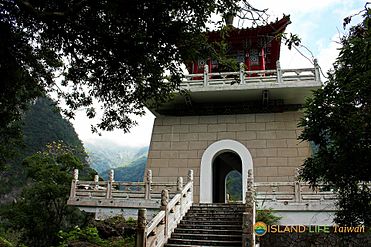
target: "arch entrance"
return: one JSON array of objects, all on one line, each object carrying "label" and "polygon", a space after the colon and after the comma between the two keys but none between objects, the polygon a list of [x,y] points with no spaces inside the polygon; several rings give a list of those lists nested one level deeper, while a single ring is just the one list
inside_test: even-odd
[{"label": "arch entrance", "polygon": [[225,179],[227,174],[233,170],[239,171],[242,175],[242,201],[245,202],[245,198],[247,183],[247,173],[249,169],[253,169],[253,164],[251,155],[247,148],[244,145],[237,141],[228,139],[229,140],[222,140],[212,143],[204,152],[201,160],[200,175],[200,203],[225,202]]},{"label": "arch entrance", "polygon": [[[241,158],[236,153],[229,151],[221,153],[214,158],[212,166],[213,182],[213,203],[222,203],[226,202],[226,194],[228,189],[227,187],[227,183],[234,183],[238,181],[234,181],[233,177],[227,175],[234,171],[242,173],[242,165]],[[242,191],[241,184],[238,185],[234,184],[233,185],[229,184],[230,190],[233,190],[234,193],[237,189],[240,193]]]}]

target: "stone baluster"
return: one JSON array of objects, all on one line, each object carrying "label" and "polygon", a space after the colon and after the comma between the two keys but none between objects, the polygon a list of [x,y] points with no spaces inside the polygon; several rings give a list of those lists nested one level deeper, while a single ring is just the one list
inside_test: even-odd
[{"label": "stone baluster", "polygon": [[276,62],[276,67],[277,79],[277,83],[282,83],[282,72],[280,62],[278,59]]},{"label": "stone baluster", "polygon": [[239,73],[240,79],[240,84],[245,84],[245,73],[244,71],[245,67],[244,63],[240,63],[240,69]]},{"label": "stone baluster", "polygon": [[193,182],[193,170],[190,169],[188,172],[187,178],[187,182]]},{"label": "stone baluster", "polygon": [[294,185],[295,201],[296,202],[301,202],[302,198],[301,193],[301,186],[299,178],[299,169],[296,170]]},{"label": "stone baluster", "polygon": [[95,185],[94,186],[94,190],[98,190],[99,186],[98,184],[99,182],[99,175],[94,175],[94,181]]},{"label": "stone baluster", "polygon": [[318,64],[318,60],[316,59],[314,59],[315,76],[315,81],[320,81],[320,66]]},{"label": "stone baluster", "polygon": [[151,200],[151,192],[152,176],[152,172],[151,170],[147,170],[146,176],[145,191],[145,199],[149,200],[150,198]]},{"label": "stone baluster", "polygon": [[248,169],[247,187],[245,199],[245,211],[243,215],[243,246],[251,246],[251,247],[255,246],[255,236],[254,232],[255,216],[255,206],[253,178],[253,173],[252,169]]},{"label": "stone baluster", "polygon": [[136,246],[139,247],[145,247],[146,245],[147,236],[146,232],[147,228],[147,214],[146,209],[141,208],[141,209],[138,210],[137,230],[136,239]]},{"label": "stone baluster", "polygon": [[75,198],[76,196],[77,185],[78,181],[79,173],[78,169],[74,169],[73,174],[73,178],[71,183],[71,187],[70,196],[71,198]]},{"label": "stone baluster", "polygon": [[208,86],[208,80],[209,68],[207,64],[206,65],[205,63],[204,68],[203,83],[204,87]]},{"label": "stone baluster", "polygon": [[162,190],[161,195],[161,203],[160,210],[164,211],[165,213],[164,222],[161,222],[165,224],[164,235],[165,233],[165,239],[169,238],[168,237],[168,230],[169,224],[168,219],[169,215],[169,211],[167,207],[169,202],[169,194],[168,190],[164,189],[166,190]]},{"label": "stone baluster", "polygon": [[178,203],[177,204],[179,205],[180,209],[179,209],[182,216],[183,212],[183,206],[182,208],[183,202],[183,197],[182,193],[183,187],[183,179],[182,177],[178,177],[177,180],[177,193],[180,194],[180,198]]},{"label": "stone baluster", "polygon": [[110,170],[109,176],[109,180],[107,184],[106,198],[109,199],[113,198],[112,197],[112,193],[114,178],[114,170]]}]

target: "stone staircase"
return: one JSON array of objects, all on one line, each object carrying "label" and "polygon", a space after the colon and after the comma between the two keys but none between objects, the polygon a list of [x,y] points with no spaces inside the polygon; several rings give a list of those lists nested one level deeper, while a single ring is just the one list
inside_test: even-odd
[{"label": "stone staircase", "polygon": [[244,209],[244,204],[213,204],[194,204],[181,221],[169,239],[165,247],[200,246],[242,246],[242,216]]}]

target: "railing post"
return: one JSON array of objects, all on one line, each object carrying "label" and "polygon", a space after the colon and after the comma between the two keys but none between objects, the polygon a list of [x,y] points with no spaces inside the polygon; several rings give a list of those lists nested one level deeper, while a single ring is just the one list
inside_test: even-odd
[{"label": "railing post", "polygon": [[95,182],[94,190],[98,190],[98,186],[100,185],[98,185],[99,179],[99,175],[94,175],[94,184]]},{"label": "railing post", "polygon": [[168,219],[169,215],[169,211],[167,207],[169,200],[169,194],[168,190],[164,189],[166,190],[162,190],[161,195],[161,205],[160,210],[164,211],[165,213],[164,221],[165,227],[164,232],[165,236],[164,236],[166,240],[168,237],[168,230],[169,224]]},{"label": "railing post", "polygon": [[146,178],[145,189],[145,199],[147,199],[147,200],[151,199],[151,194],[150,196],[151,191],[152,177],[152,172],[151,170],[147,170]]},{"label": "railing post", "polygon": [[136,247],[145,247],[146,245],[147,236],[146,232],[147,226],[147,218],[146,209],[145,209],[142,208],[138,210],[137,229],[136,240]]},{"label": "railing post", "polygon": [[240,63],[240,72],[239,70],[240,75],[239,73],[240,79],[240,84],[245,84],[245,80],[244,69],[244,65],[245,67],[244,63]]},{"label": "railing post", "polygon": [[109,176],[109,180],[107,186],[106,197],[107,199],[111,199],[112,197],[112,184],[114,181],[114,170],[110,170]]},{"label": "railing post", "polygon": [[204,72],[203,79],[204,81],[203,80],[204,87],[208,86],[208,78],[209,68],[207,64],[205,64],[204,67]]},{"label": "railing post", "polygon": [[180,209],[180,213],[182,216],[183,212],[183,197],[182,193],[183,187],[183,179],[182,177],[178,177],[177,180],[177,193],[180,194],[179,205]]},{"label": "railing post", "polygon": [[76,196],[77,185],[79,173],[78,169],[74,169],[73,174],[73,178],[71,184],[70,198],[75,198]]},{"label": "railing post", "polygon": [[315,76],[315,81],[320,81],[320,68],[318,64],[318,60],[316,59],[314,59]]},{"label": "railing post", "polygon": [[245,211],[243,215],[243,246],[255,247],[255,236],[254,232],[255,216],[255,206],[253,182],[253,176],[252,169],[249,169],[248,172],[247,185],[247,189],[245,199]]},{"label": "railing post", "polygon": [[276,67],[277,79],[277,83],[282,83],[282,72],[280,64],[280,62],[278,59],[276,62]]}]

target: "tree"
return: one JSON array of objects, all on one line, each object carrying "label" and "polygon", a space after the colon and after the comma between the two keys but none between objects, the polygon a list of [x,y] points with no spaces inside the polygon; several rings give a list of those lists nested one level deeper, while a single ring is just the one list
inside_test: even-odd
[{"label": "tree", "polygon": [[59,243],[58,232],[64,230],[83,224],[87,218],[77,209],[66,204],[68,198],[72,176],[72,170],[76,168],[83,168],[84,164],[73,153],[69,148],[62,143],[58,142],[54,142],[46,146],[46,150],[35,154],[25,159],[23,163],[27,173],[27,177],[28,187],[23,189],[21,198],[11,205],[6,208],[2,208],[2,224],[9,229],[13,229],[21,234],[21,241],[30,246],[54,246]]},{"label": "tree", "polygon": [[[146,0],[113,1],[103,0],[85,1],[67,0],[0,0],[0,77],[2,81],[2,88],[0,95],[0,161],[5,162],[10,155],[9,148],[10,140],[15,142],[19,139],[20,131],[19,122],[24,111],[34,99],[48,92],[57,93],[67,106],[63,113],[72,118],[76,109],[85,108],[87,116],[93,118],[96,113],[93,103],[93,98],[100,102],[103,114],[97,126],[92,126],[93,130],[101,129],[110,130],[117,127],[127,131],[135,122],[130,118],[130,114],[144,115],[144,104],[150,100],[155,104],[160,104],[170,98],[173,91],[178,87],[182,73],[179,65],[184,61],[198,57],[206,40],[204,33],[213,13],[224,15],[237,12],[241,8],[252,13],[260,11],[250,6],[246,0],[229,0],[207,1],[179,0],[175,1],[163,0],[154,1]],[[167,82],[163,80],[164,71],[169,74]]]},{"label": "tree", "polygon": [[[371,178],[371,79],[371,10],[367,3],[362,12],[363,19],[361,23],[350,28],[349,34],[341,39],[342,48],[334,65],[334,70],[330,72],[328,81],[323,88],[315,91],[313,97],[306,102],[304,116],[299,125],[305,128],[299,138],[312,142],[317,146],[316,151],[312,156],[306,160],[301,170],[301,176],[315,186],[322,182],[327,183],[337,191],[339,195],[338,205],[339,209],[336,216],[336,222],[347,225],[360,224],[371,225],[371,190],[370,186]],[[351,17],[346,17],[343,25],[350,23]]]},{"label": "tree", "polygon": [[[94,1],[50,0],[45,1],[27,0],[1,0],[0,21],[1,43],[1,73],[5,75],[8,90],[1,98],[2,103],[7,97],[9,105],[17,106],[33,98],[45,90],[57,91],[66,101],[71,110],[86,106],[88,116],[93,117],[96,111],[92,108],[93,97],[103,104],[104,114],[98,127],[109,130],[116,127],[126,130],[134,123],[127,114],[143,114],[144,103],[150,98],[157,103],[164,102],[178,85],[181,75],[180,65],[183,61],[194,57],[205,39],[203,33],[212,13],[222,13],[236,12],[239,7],[238,1],[232,0],[206,1],[165,1],[139,1],[135,0],[125,1],[116,1],[98,0]],[[166,70],[169,74],[170,81],[165,83],[162,78]],[[64,77],[58,86],[54,80],[57,75]],[[16,110],[6,109],[15,115],[19,114]],[[73,116],[73,112],[67,111],[68,116]],[[67,87],[68,91],[60,90]]]}]

